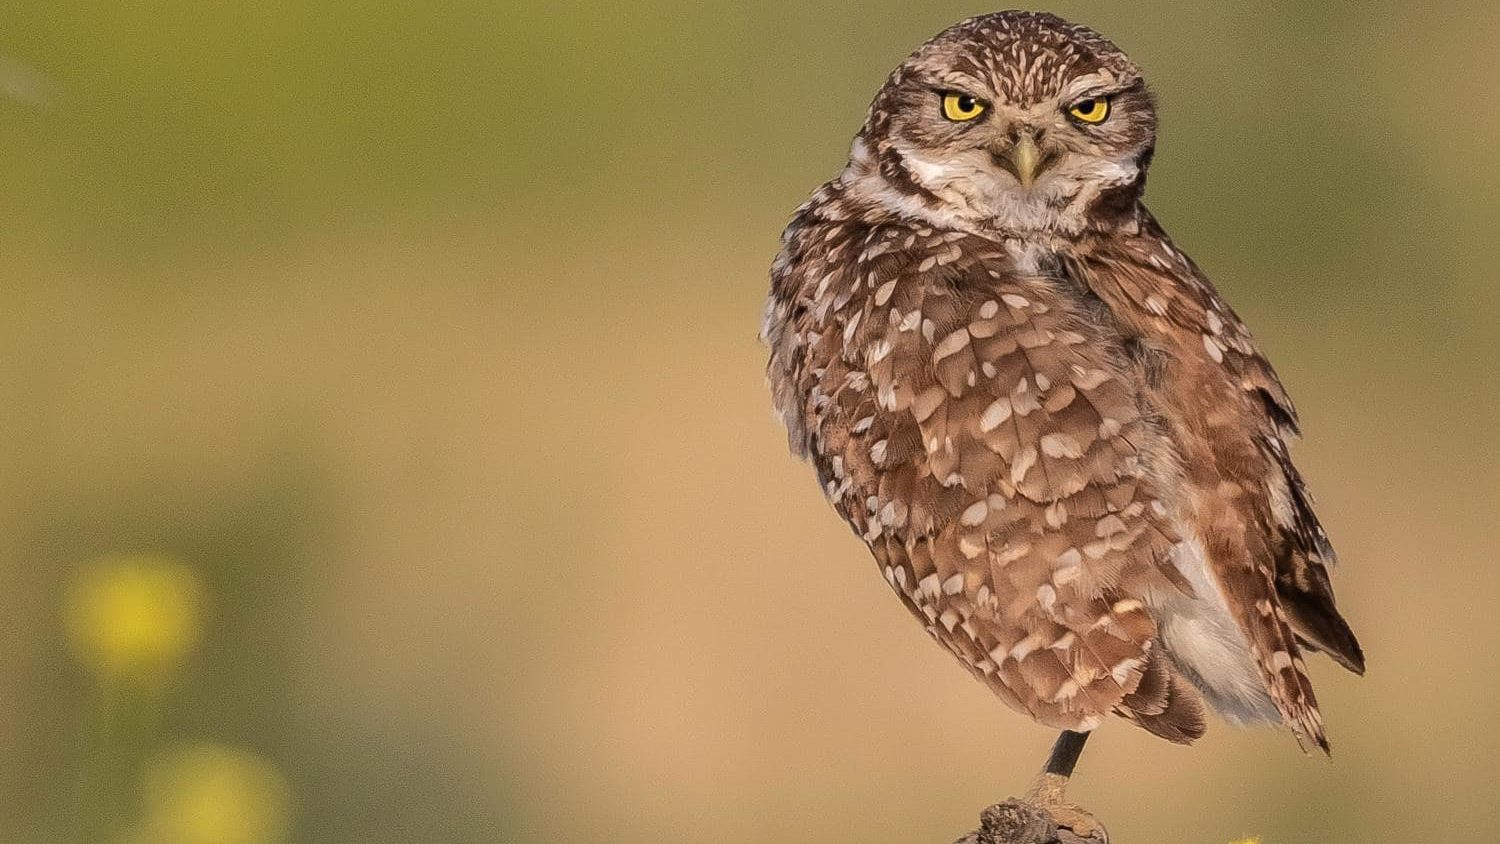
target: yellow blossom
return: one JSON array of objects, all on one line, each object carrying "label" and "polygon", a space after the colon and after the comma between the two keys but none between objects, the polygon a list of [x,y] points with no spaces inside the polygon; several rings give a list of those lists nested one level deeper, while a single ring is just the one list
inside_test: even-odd
[{"label": "yellow blossom", "polygon": [[268,761],[248,751],[214,744],[198,744],[182,748],[155,762],[145,777],[146,801],[145,827],[152,841],[162,844],[279,844],[285,840],[289,823],[290,792],[286,781]]},{"label": "yellow blossom", "polygon": [[200,580],[191,568],[171,558],[151,555],[133,555],[98,559],[81,567],[70,579],[64,595],[65,621],[71,644],[79,658],[97,672],[107,676],[161,672],[176,666],[198,641],[202,596]]}]

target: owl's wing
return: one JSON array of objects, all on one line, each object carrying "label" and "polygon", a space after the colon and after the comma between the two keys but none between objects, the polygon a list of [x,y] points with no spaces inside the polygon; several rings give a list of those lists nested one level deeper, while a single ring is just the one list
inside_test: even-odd
[{"label": "owl's wing", "polygon": [[1152,648],[1157,628],[1142,599],[1149,590],[1190,590],[1167,558],[1176,538],[1152,484],[1156,439],[1115,337],[1101,321],[1085,319],[1077,294],[1054,280],[1014,274],[1010,258],[995,243],[952,234],[883,226],[843,251],[848,260],[788,269],[808,274],[799,301],[787,302],[783,312],[802,351],[782,395],[798,397],[806,444],[833,503],[871,547],[887,579],[931,634],[1010,705],[1053,727],[1087,731],[1113,711],[1175,741],[1190,741],[1205,730],[1200,698]]},{"label": "owl's wing", "polygon": [[[1357,639],[1336,606],[1328,570],[1336,561],[1335,552],[1315,512],[1311,495],[1292,459],[1286,443],[1300,436],[1300,421],[1295,405],[1267,357],[1262,353],[1245,324],[1192,261],[1178,253],[1189,275],[1188,284],[1156,284],[1151,287],[1168,302],[1163,308],[1166,317],[1194,336],[1202,335],[1207,350],[1248,397],[1249,427],[1266,468],[1262,486],[1272,522],[1268,546],[1274,566],[1274,586],[1288,623],[1300,644],[1328,654],[1346,669],[1363,674],[1364,657]],[[1171,243],[1153,218],[1147,224],[1147,234],[1163,244]]]},{"label": "owl's wing", "polygon": [[1269,482],[1281,506],[1276,507],[1277,521],[1275,587],[1291,628],[1302,645],[1327,654],[1346,669],[1358,674],[1364,673],[1364,655],[1355,635],[1337,608],[1328,571],[1336,556],[1313,509],[1312,500],[1300,473],[1292,462],[1284,439],[1267,435],[1263,440],[1264,447],[1277,467],[1280,475]]},{"label": "owl's wing", "polygon": [[1227,605],[1246,636],[1267,689],[1285,721],[1298,735],[1327,750],[1321,716],[1298,646],[1303,643],[1328,652],[1350,669],[1361,670],[1359,645],[1335,607],[1326,569],[1333,554],[1284,442],[1297,434],[1297,414],[1282,384],[1243,324],[1195,265],[1175,247],[1148,215],[1138,238],[1124,238],[1073,268],[1108,303],[1113,314],[1169,361],[1152,386],[1152,397],[1174,431],[1174,444],[1183,461],[1183,482],[1189,509],[1188,522],[1202,546]]}]

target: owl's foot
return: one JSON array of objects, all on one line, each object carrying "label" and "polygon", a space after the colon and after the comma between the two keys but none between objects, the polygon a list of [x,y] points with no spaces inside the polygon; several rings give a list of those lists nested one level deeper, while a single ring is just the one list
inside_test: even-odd
[{"label": "owl's foot", "polygon": [[1069,778],[1057,773],[1043,772],[1036,778],[1024,797],[1024,801],[1047,812],[1058,826],[1070,830],[1079,838],[1095,840],[1108,844],[1108,835],[1101,823],[1090,813],[1065,799],[1065,793]]}]

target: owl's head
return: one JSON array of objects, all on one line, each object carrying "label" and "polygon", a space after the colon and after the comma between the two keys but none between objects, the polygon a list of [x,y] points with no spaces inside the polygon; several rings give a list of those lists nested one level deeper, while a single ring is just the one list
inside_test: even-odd
[{"label": "owl's head", "polygon": [[891,74],[871,105],[867,120],[856,140],[844,184],[895,211],[943,225],[1014,232],[1074,234],[1092,225],[1104,225],[1135,207],[1154,146],[1156,118],[1152,99],[1137,67],[1119,48],[1093,31],[1048,14],[1008,11],[972,18],[951,27],[924,44]]}]

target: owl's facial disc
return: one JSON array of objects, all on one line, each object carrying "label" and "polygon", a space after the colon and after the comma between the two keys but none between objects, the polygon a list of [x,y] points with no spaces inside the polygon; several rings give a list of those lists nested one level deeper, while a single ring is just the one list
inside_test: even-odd
[{"label": "owl's facial disc", "polygon": [[1139,181],[1152,139],[1150,104],[1140,83],[1091,73],[1034,102],[1017,101],[984,80],[944,78],[899,100],[902,110],[891,123],[890,151],[915,184],[933,197],[939,207],[959,217],[1009,230],[1076,229],[1090,204],[1110,190]]},{"label": "owl's facial disc", "polygon": [[1155,117],[1153,102],[1134,64],[1112,45],[1090,32],[1043,15],[1021,21],[1027,29],[1000,31],[963,23],[926,44],[894,72],[876,99],[851,161],[851,171],[869,173],[871,195],[903,214],[920,216],[938,224],[973,229],[1074,233],[1101,219],[1096,210],[1138,197],[1154,143]]}]

